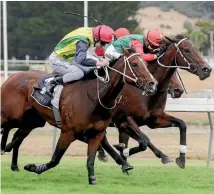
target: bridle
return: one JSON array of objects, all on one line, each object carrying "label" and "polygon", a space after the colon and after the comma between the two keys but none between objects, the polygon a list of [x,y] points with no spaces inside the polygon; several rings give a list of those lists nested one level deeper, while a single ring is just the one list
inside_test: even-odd
[{"label": "bridle", "polygon": [[[109,65],[104,67],[103,68],[105,72],[105,77],[99,76],[97,68],[96,70],[95,68],[94,72],[97,77],[97,93],[99,102],[101,105],[103,107],[107,109],[112,109],[116,107],[116,106],[120,101],[122,97],[122,94],[117,102],[117,100],[115,100],[115,104],[111,107],[107,107],[103,105],[100,98],[99,89],[99,80],[103,82],[104,83],[108,83],[110,80],[108,69],[110,69],[122,75],[123,75],[123,80],[125,84],[125,78],[127,78],[131,80],[140,88],[143,84],[143,81],[139,86],[137,83],[138,80],[142,78],[138,78],[133,71],[129,61],[130,58],[137,55],[140,56],[138,53],[134,53],[128,57],[124,56],[124,70],[125,71],[121,72],[114,68]],[[127,65],[130,70],[134,78],[130,77],[131,76],[126,75],[126,73]]]},{"label": "bridle", "polygon": [[[133,71],[129,62],[129,59],[132,57],[137,55],[140,56],[138,53],[134,53],[128,57],[124,56],[124,70],[125,71],[121,72],[116,69],[115,69],[109,65],[108,65],[104,67],[103,68],[105,72],[105,78],[98,75],[98,71],[96,68],[94,71],[95,74],[99,80],[105,83],[109,82],[110,78],[109,75],[108,68],[122,75],[123,75],[123,80],[126,84],[125,79],[126,78],[127,78],[131,80],[136,83],[137,86],[140,86],[138,85],[137,84],[138,79],[141,79],[137,77]],[[133,77],[128,76],[125,72],[126,72],[127,67],[127,65],[130,70],[133,76]]]},{"label": "bridle", "polygon": [[[158,57],[157,61],[160,66],[167,68],[177,68],[188,69],[192,72],[194,72],[197,70],[195,69],[191,69],[191,64],[185,57],[181,51],[179,47],[180,44],[185,40],[187,40],[187,38],[183,38],[183,39],[178,42],[179,43],[174,43],[174,45],[177,50],[175,56],[175,65],[173,66],[169,66],[165,65],[160,62],[160,58],[165,54],[165,52],[161,55]],[[181,66],[177,65],[177,57],[178,53],[179,53],[181,57],[187,65],[188,66]]]}]

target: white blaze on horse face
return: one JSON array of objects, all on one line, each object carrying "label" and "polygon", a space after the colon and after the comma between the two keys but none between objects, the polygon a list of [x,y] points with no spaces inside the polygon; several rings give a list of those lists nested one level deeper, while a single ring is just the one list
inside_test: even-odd
[{"label": "white blaze on horse face", "polygon": [[[154,77],[149,71],[147,68],[147,72],[149,73],[150,77],[155,83],[155,85],[153,85],[153,90],[155,90],[158,84],[158,82]],[[141,61],[144,65],[145,63],[146,69],[148,65],[148,63],[147,63],[140,57],[139,56],[140,63]],[[142,95],[144,95],[147,94],[143,92]],[[148,95],[146,95],[146,96],[147,96]]]},{"label": "white blaze on horse face", "polygon": [[[144,64],[147,69],[148,64],[140,57],[139,56],[139,61]],[[149,75],[150,73],[150,78],[154,80],[154,78],[150,72]],[[149,72],[148,69],[147,71]]]},{"label": "white blaze on horse face", "polygon": [[147,64],[140,56],[139,58],[140,62],[144,64],[146,67],[147,65]]}]

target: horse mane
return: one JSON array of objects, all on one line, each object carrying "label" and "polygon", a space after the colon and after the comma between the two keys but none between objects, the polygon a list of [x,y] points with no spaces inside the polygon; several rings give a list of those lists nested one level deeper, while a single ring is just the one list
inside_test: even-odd
[{"label": "horse mane", "polygon": [[[94,75],[94,71],[90,71],[92,72],[88,73],[88,75],[87,75],[82,79],[85,80],[89,80],[97,78],[95,74]],[[100,68],[99,70],[98,68],[98,72],[100,76],[104,76],[105,74],[104,70],[102,69],[104,68]],[[117,61],[124,55],[121,55],[121,57],[111,62],[109,65],[111,68],[115,63],[116,65]],[[127,49],[130,54],[135,53],[136,53],[136,50],[134,48],[130,48],[128,49]]]},{"label": "horse mane", "polygon": [[[82,79],[85,80],[91,80],[97,78],[97,77],[94,72],[95,71],[92,71],[87,74],[89,75],[87,75]],[[98,69],[98,72],[100,76],[104,76],[105,74],[105,72],[103,68],[99,68],[101,69]],[[111,68],[119,59],[112,61],[109,65]]]},{"label": "horse mane", "polygon": [[[178,35],[171,37],[172,36],[168,37],[172,40],[181,40],[188,37],[186,37],[186,36],[182,34],[178,34]],[[172,42],[166,38],[164,38],[164,43],[167,47],[172,44]]]},{"label": "horse mane", "polygon": [[179,34],[175,36],[175,38],[180,40],[188,37],[186,37],[186,36],[182,34]]}]

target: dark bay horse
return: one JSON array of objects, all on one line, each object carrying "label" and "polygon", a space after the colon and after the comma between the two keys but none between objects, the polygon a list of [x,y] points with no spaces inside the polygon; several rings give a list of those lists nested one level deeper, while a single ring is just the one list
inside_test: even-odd
[{"label": "dark bay horse", "polygon": [[[141,132],[138,126],[146,125],[152,129],[159,128],[178,127],[180,131],[180,156],[176,160],[177,165],[182,168],[185,168],[186,140],[186,125],[184,121],[167,114],[164,111],[167,98],[167,92],[172,75],[174,74],[177,67],[184,69],[198,76],[202,81],[210,76],[211,69],[205,61],[201,57],[197,48],[188,40],[183,35],[179,35],[172,40],[171,40],[164,55],[158,59],[160,61],[148,63],[148,68],[149,70],[157,80],[159,84],[157,92],[152,96],[143,96],[141,91],[131,86],[126,85],[123,89],[121,93],[123,97],[121,101],[113,111],[112,126],[116,125],[119,131],[119,142],[124,143],[127,147],[129,136],[140,141],[141,136]],[[163,163],[171,162],[170,161],[169,157],[164,154],[149,141],[148,146],[155,154],[159,158],[161,158]],[[121,151],[122,156],[126,157],[141,151],[141,146],[129,149],[123,149],[120,144],[115,147]]]},{"label": "dark bay horse", "polygon": [[[69,146],[72,142],[84,136],[88,139],[88,155],[87,164],[89,184],[96,184],[96,179],[94,171],[94,162],[96,153],[105,134],[105,130],[111,121],[112,115],[111,109],[105,109],[104,107],[111,107],[115,104],[115,100],[122,89],[125,83],[131,84],[142,89],[149,95],[153,94],[156,90],[157,82],[147,69],[146,64],[136,52],[132,50],[128,51],[124,49],[124,57],[120,58],[113,66],[109,66],[110,69],[109,74],[110,79],[108,83],[100,83],[99,79],[86,80],[82,80],[72,84],[66,85],[63,89],[60,99],[60,109],[62,122],[61,133],[54,153],[50,162],[37,166],[34,164],[29,164],[25,166],[25,170],[26,170],[40,174],[58,165],[62,157]],[[39,114],[41,118],[50,124],[56,126],[54,116],[52,111],[37,104],[35,100],[30,96],[33,86],[37,86],[38,82],[45,74],[38,71],[30,71],[26,72],[18,73],[3,84],[1,94],[2,104],[1,111],[3,134],[7,131],[14,127],[23,127],[20,133],[24,133],[28,126],[24,124],[25,118],[23,116],[28,110],[34,112],[35,116]],[[20,139],[16,138],[17,143],[19,143]],[[45,123],[43,123],[38,119],[42,126]],[[95,94],[99,91],[99,97]],[[100,90],[98,90],[98,85],[99,84]],[[30,119],[33,120],[32,116]]]},{"label": "dark bay horse", "polygon": [[[19,147],[21,144],[23,140],[31,131],[32,130],[38,127],[42,127],[44,126],[46,121],[41,117],[35,109],[28,109],[22,118],[23,122],[22,123],[26,126],[23,126],[19,128],[29,129],[27,130],[17,130],[17,131],[14,135],[12,142],[7,146],[5,151],[10,152],[13,148],[13,154],[11,168],[14,171],[19,171],[18,164],[17,165]],[[101,161],[106,161],[108,158],[104,155],[102,147],[106,147],[104,148],[107,149],[109,154],[113,154],[113,157],[118,164],[122,166],[122,170],[126,169],[128,165],[115,153],[114,154],[112,150],[113,149],[108,146],[109,144],[107,140],[107,138],[104,139],[106,140],[102,142],[102,146],[99,150],[99,154],[98,156]],[[183,92],[183,89],[178,78],[176,74],[173,74],[172,78],[171,78],[168,90],[168,94],[169,92],[173,98],[177,98],[181,96]],[[126,134],[119,132],[119,138],[121,139],[126,137]],[[5,147],[7,137],[3,137],[1,142]],[[34,118],[33,122],[29,122],[30,118]],[[7,130],[4,134],[4,136],[8,136]],[[124,103],[124,99],[122,99],[123,104]],[[19,141],[19,143],[18,144],[15,142]],[[17,128],[17,125],[13,126]],[[165,156],[165,162],[167,162]],[[44,71],[43,74],[45,75]],[[15,146],[13,145],[16,144]]]},{"label": "dark bay horse", "polygon": [[181,96],[184,92],[183,86],[181,84],[180,80],[178,78],[177,73],[174,73],[170,81],[168,89],[168,94],[172,95],[171,96],[171,98],[180,98]]},{"label": "dark bay horse", "polygon": [[[177,73],[175,72],[172,77],[169,84],[168,90],[167,90],[169,95],[170,93],[171,97],[172,98],[180,98],[184,91],[180,81],[178,78]],[[126,132],[120,131],[119,132],[119,140],[120,144],[116,145],[113,145],[119,150],[120,150],[128,147],[128,143],[129,137]],[[160,156],[161,156],[162,162],[163,163],[165,164],[173,161],[167,156],[166,156],[151,143],[149,145],[152,151],[155,153],[157,157]],[[101,146],[99,150],[98,149],[99,154],[98,155],[98,159],[103,162],[107,162],[108,161],[108,157],[105,153],[104,149]],[[121,100],[121,103],[125,106],[127,102],[127,97],[123,97]],[[126,160],[126,157],[123,158]]]}]

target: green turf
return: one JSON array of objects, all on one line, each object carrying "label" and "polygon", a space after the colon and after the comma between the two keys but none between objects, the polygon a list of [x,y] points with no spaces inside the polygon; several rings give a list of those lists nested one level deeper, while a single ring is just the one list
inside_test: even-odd
[{"label": "green turf", "polygon": [[101,194],[105,193],[110,194],[167,194],[214,194],[214,171],[213,164],[211,168],[205,168],[205,161],[188,161],[186,169],[184,170],[179,169],[175,164],[163,165],[157,160],[129,160],[136,168],[131,172],[129,176],[122,174],[120,167],[116,165],[111,161],[107,163],[101,163],[100,161],[96,160],[95,170],[97,178],[97,185],[93,186],[88,185],[86,163],[85,159],[76,159],[66,156],[57,167],[41,175],[37,175],[23,170],[23,166],[28,163],[34,163],[39,164],[48,161],[49,157],[39,157],[34,156],[28,157],[24,156],[20,156],[20,167],[21,171],[17,173],[10,171],[10,163],[11,155],[4,155],[2,158],[2,194],[62,194],[73,193],[77,194],[81,193],[86,194],[94,193]]}]

